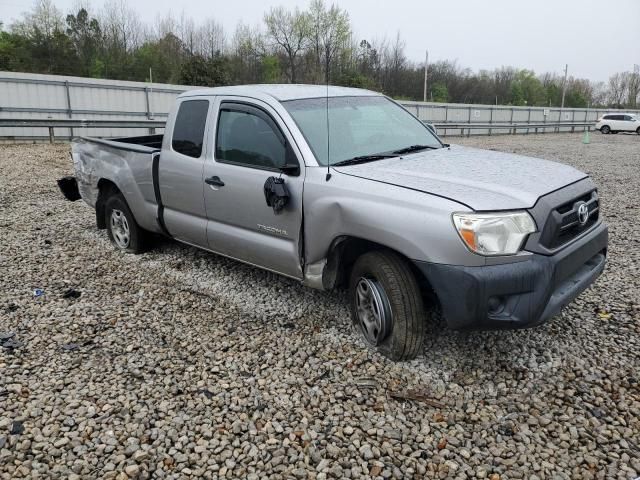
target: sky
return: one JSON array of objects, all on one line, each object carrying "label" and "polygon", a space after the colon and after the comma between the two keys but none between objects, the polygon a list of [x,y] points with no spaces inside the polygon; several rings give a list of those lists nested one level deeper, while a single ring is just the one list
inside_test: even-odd
[{"label": "sky", "polygon": [[[612,73],[633,69],[635,64],[640,64],[640,0],[528,0],[420,0],[333,0],[349,13],[357,39],[394,38],[398,30],[406,44],[406,54],[410,60],[422,62],[428,48],[430,62],[441,60],[456,60],[460,66],[476,70],[508,66],[533,69],[536,73],[550,72],[563,73],[565,63],[569,65],[569,75],[604,82]],[[261,23],[265,11],[272,6],[307,8],[309,1],[281,0],[147,0],[129,0],[129,5],[152,22],[158,14],[170,12],[178,16],[183,12],[197,20],[212,17],[223,24],[229,37],[239,21],[252,25]],[[29,1],[0,0],[0,21],[8,25],[30,7]],[[78,0],[53,0],[65,14],[78,5]],[[88,2],[96,11],[102,7],[102,0]]]}]

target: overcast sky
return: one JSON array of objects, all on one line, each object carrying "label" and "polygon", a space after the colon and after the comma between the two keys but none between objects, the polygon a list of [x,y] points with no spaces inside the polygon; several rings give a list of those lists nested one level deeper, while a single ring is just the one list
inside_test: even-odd
[{"label": "overcast sky", "polygon": [[[633,64],[640,64],[640,0],[484,0],[391,0],[337,0],[337,4],[349,12],[356,38],[393,38],[398,30],[406,43],[406,54],[413,61],[423,61],[425,48],[430,51],[430,61],[449,59],[474,70],[489,69],[506,65],[532,69],[539,73],[548,71],[563,72],[565,62],[569,64],[569,75],[604,81],[614,72],[634,69]],[[182,11],[196,19],[214,17],[224,25],[229,37],[239,20],[252,25],[261,23],[265,10],[276,5],[307,7],[308,1],[281,0],[133,0],[128,3],[143,16],[153,21],[158,13],[172,12],[178,16]],[[0,0],[0,20],[8,25],[30,6],[28,1]],[[78,4],[78,0],[53,0],[65,14]],[[102,0],[94,0],[90,3],[96,10],[102,7]]]}]

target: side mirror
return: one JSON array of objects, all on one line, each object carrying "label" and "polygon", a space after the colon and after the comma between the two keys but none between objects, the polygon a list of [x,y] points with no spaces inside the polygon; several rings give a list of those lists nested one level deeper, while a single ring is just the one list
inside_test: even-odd
[{"label": "side mirror", "polygon": [[290,176],[300,176],[300,169],[299,165],[298,160],[293,150],[288,142],[287,142],[285,146],[285,164],[278,169],[283,173]]},{"label": "side mirror", "polygon": [[299,176],[300,172],[300,168],[298,164],[286,164],[282,166],[279,170],[283,173],[290,176]]},{"label": "side mirror", "polygon": [[266,179],[263,189],[267,206],[272,207],[274,214],[279,214],[289,202],[290,195],[283,178],[272,177]]}]

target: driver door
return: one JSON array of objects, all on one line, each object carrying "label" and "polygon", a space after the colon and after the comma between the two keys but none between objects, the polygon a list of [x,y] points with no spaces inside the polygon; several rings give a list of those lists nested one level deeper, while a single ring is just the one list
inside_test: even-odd
[{"label": "driver door", "polygon": [[[207,239],[209,248],[215,252],[298,279],[303,277],[300,253],[304,168],[298,168],[298,172],[290,171],[290,175],[282,174],[280,168],[286,164],[298,163],[299,152],[295,151],[290,134],[278,115],[265,103],[244,98],[218,97],[214,107],[214,114],[217,119],[213,142],[214,146],[205,162],[203,179],[205,183],[204,196],[207,221]],[[277,213],[267,204],[264,191],[265,183],[271,177],[283,177],[290,197],[284,209]]]}]

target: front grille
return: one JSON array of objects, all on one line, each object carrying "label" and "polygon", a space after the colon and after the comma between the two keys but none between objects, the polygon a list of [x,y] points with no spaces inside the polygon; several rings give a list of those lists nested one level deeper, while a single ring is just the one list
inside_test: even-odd
[{"label": "front grille", "polygon": [[[540,243],[548,249],[556,249],[569,242],[591,227],[598,221],[599,215],[599,201],[597,193],[594,189],[593,191],[565,203],[553,209],[550,214],[544,226],[540,240]],[[584,224],[580,221],[578,209],[583,203],[587,207],[589,214],[588,219]]]}]

